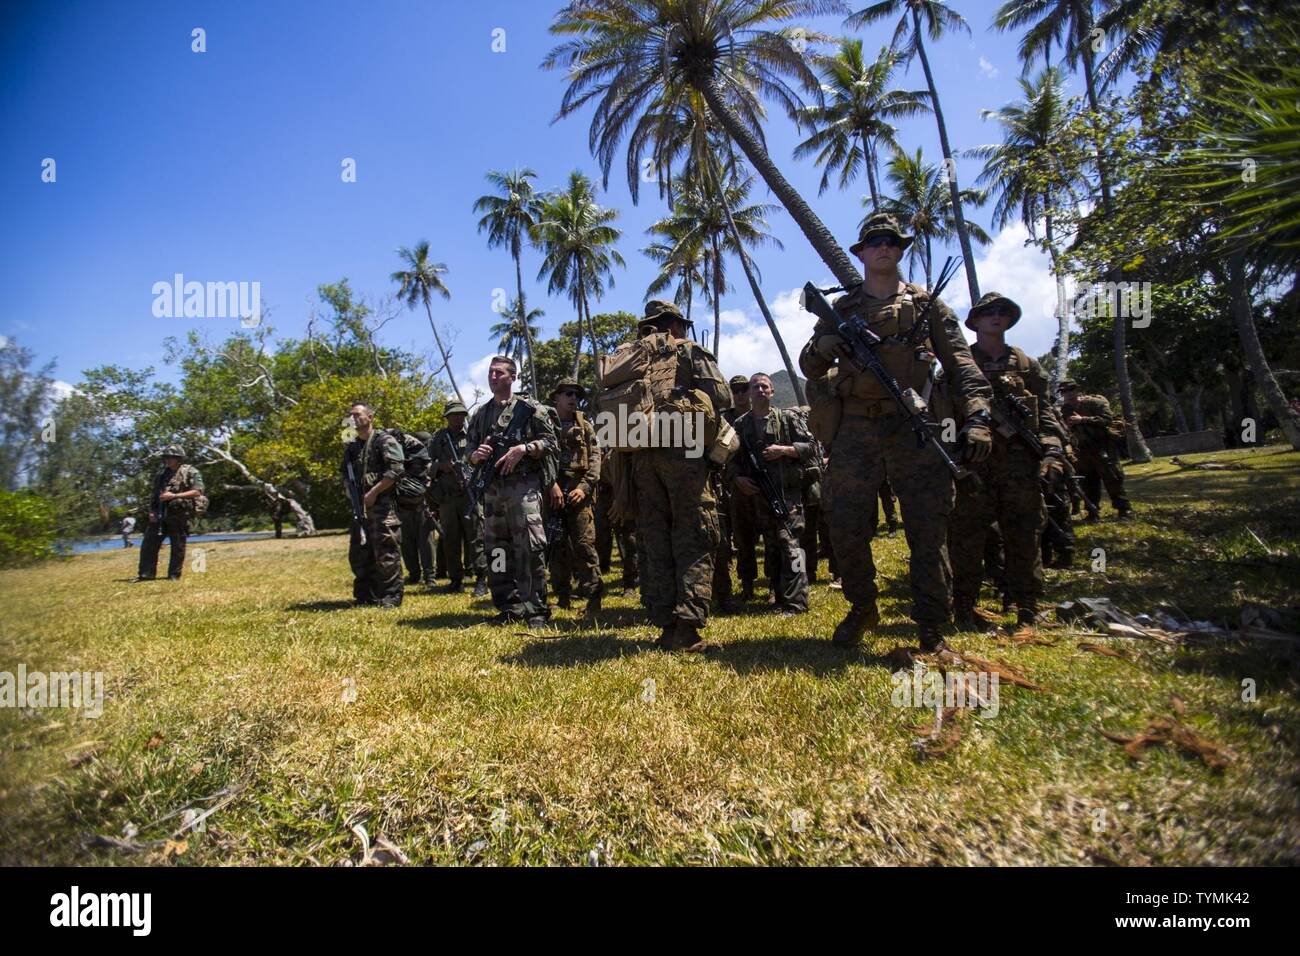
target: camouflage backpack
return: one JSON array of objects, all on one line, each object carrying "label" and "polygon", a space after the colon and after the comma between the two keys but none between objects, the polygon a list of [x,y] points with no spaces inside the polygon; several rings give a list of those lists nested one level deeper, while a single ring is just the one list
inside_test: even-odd
[{"label": "camouflage backpack", "polygon": [[398,506],[410,510],[424,506],[431,460],[428,448],[412,434],[406,433],[399,427],[385,430],[402,445],[404,458],[404,473],[398,479],[394,489]]},{"label": "camouflage backpack", "polygon": [[[689,383],[691,376],[689,343],[674,339],[670,334],[661,332],[652,334],[621,346],[612,353],[601,358],[597,379],[599,388],[595,403],[598,414],[610,413],[618,421],[626,421],[636,412],[649,416],[654,410],[664,408],[670,404],[678,387]],[[640,448],[614,444],[614,451],[636,451]],[[613,429],[615,440],[622,438],[623,429]]]}]

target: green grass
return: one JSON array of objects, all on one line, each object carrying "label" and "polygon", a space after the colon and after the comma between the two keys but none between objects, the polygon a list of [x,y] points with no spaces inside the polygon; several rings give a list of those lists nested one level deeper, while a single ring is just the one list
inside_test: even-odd
[{"label": "green grass", "polygon": [[[887,650],[910,641],[903,537],[877,540],[885,622],[858,653],[837,653],[827,640],[845,605],[839,592],[817,586],[808,617],[780,620],[756,604],[749,615],[713,620],[707,633],[722,649],[707,658],[667,656],[650,648],[654,633],[631,601],[609,598],[605,623],[593,630],[560,611],[550,640],[485,625],[491,606],[412,588],[400,612],[348,608],[349,578],[342,536],[216,544],[207,551],[207,570],[179,583],[132,584],[136,551],[93,554],[1,574],[0,670],[103,670],[109,695],[97,721],[68,710],[0,710],[0,863],[153,863],[163,854],[86,847],[94,834],[120,837],[129,822],[146,842],[165,838],[178,819],[145,825],[231,785],[243,788],[170,858],[173,864],[335,864],[360,858],[354,823],[393,841],[416,863],[646,864],[710,863],[1055,864],[1271,864],[1300,862],[1300,667],[1275,647],[1238,646],[1169,650],[1147,642],[1113,641],[1140,654],[1134,663],[1077,650],[1078,635],[1056,627],[1054,647],[1013,648],[965,633],[951,639],[958,649],[1007,662],[1046,688],[1041,694],[1003,685],[998,716],[964,721],[965,736],[947,756],[921,760],[913,743],[927,712],[893,707]],[[1172,603],[1197,619],[1234,620],[1242,600],[1296,603],[1300,573],[1300,456],[1275,449],[1215,456],[1249,463],[1250,472],[1186,473],[1164,461],[1129,471],[1138,520],[1081,528],[1080,556],[1105,549],[1106,571],[1049,572],[1049,598],[1108,595],[1133,613]],[[1134,762],[1098,728],[1133,733],[1169,710],[1173,694],[1186,701],[1188,723],[1238,755],[1223,773],[1171,748],[1154,748]],[[1242,701],[1242,678],[1256,681],[1258,700]],[[1267,556],[1245,527],[1286,556]],[[356,701],[345,701],[345,680],[355,681]]]}]

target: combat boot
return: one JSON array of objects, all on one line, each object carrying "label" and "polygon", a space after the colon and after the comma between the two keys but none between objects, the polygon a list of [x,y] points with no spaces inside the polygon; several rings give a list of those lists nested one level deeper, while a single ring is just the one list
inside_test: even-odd
[{"label": "combat boot", "polygon": [[655,647],[661,650],[670,651],[674,649],[676,634],[676,623],[675,621],[661,628],[661,633],[659,637],[655,642]]},{"label": "combat boot", "polygon": [[1012,636],[1013,641],[1021,642],[1034,640],[1038,635],[1037,626],[1037,609],[1032,607],[1018,607],[1017,616],[1017,627]]},{"label": "combat boot", "polygon": [[586,605],[580,616],[584,619],[592,620],[599,614],[602,609],[602,597],[601,592],[597,591],[588,598]]},{"label": "combat boot", "polygon": [[917,631],[921,652],[926,653],[938,653],[949,650],[941,635],[939,626],[931,624],[917,624]]},{"label": "combat boot", "polygon": [[569,594],[557,595],[557,606],[562,609],[568,609],[572,606]]},{"label": "combat boot", "polygon": [[435,587],[436,584],[432,570],[427,570],[423,573],[422,582],[424,586],[431,588]]},{"label": "combat boot", "polygon": [[954,610],[954,622],[958,630],[982,633],[990,633],[998,630],[997,623],[980,613],[973,599],[963,596],[954,596],[953,606]]},{"label": "combat boot", "polygon": [[463,583],[460,581],[451,581],[446,587],[446,593],[453,594],[463,593]]},{"label": "combat boot", "polygon": [[487,595],[489,591],[488,584],[486,577],[479,577],[476,582],[475,588],[472,595],[476,599],[481,598]]},{"label": "combat boot", "polygon": [[685,653],[703,653],[713,649],[714,645],[708,643],[700,636],[697,625],[692,622],[678,620],[676,628],[673,649]]},{"label": "combat boot", "polygon": [[753,599],[753,582],[751,581],[742,582],[742,585],[740,595],[740,600],[743,602],[747,602]]},{"label": "combat boot", "polygon": [[852,647],[859,644],[866,629],[879,624],[879,613],[874,601],[868,605],[853,605],[840,624],[836,627],[832,639],[833,644],[842,647]]},{"label": "combat boot", "polygon": [[1118,518],[1126,520],[1131,519],[1134,517],[1131,505],[1126,498],[1115,503]]}]

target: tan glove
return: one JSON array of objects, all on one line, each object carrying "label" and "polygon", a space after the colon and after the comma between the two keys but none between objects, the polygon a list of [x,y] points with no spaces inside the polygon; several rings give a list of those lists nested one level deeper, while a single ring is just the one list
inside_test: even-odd
[{"label": "tan glove", "polygon": [[988,420],[984,413],[978,413],[968,419],[959,438],[959,443],[962,448],[962,460],[971,463],[977,463],[983,461],[990,455],[992,448],[992,436]]},{"label": "tan glove", "polygon": [[835,361],[842,358],[847,359],[851,357],[851,350],[842,337],[836,333],[829,333],[821,336],[817,339],[815,347],[819,355],[828,361]]}]

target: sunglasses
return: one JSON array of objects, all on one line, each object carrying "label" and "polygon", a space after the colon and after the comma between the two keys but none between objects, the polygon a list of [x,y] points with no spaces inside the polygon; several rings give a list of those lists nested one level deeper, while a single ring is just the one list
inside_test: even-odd
[{"label": "sunglasses", "polygon": [[993,308],[988,308],[980,312],[977,317],[995,317],[1014,318],[1015,314],[1013,311],[1002,307],[995,307]]},{"label": "sunglasses", "polygon": [[891,235],[876,235],[868,238],[861,244],[865,248],[877,248],[883,246],[887,246],[897,248],[901,248],[903,244],[899,238]]},{"label": "sunglasses", "polygon": [[730,390],[734,393],[739,394],[747,393],[750,386],[746,384],[744,385],[732,385]]},{"label": "sunglasses", "polygon": [[566,397],[571,397],[575,398],[579,397],[579,392],[572,389],[568,389],[558,393],[560,395]]}]

